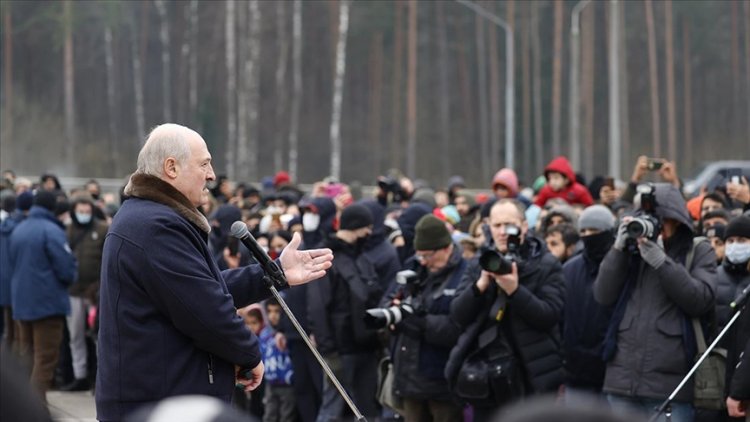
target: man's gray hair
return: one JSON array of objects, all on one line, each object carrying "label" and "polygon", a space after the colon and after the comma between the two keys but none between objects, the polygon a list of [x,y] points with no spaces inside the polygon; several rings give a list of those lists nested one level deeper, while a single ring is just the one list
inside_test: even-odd
[{"label": "man's gray hair", "polygon": [[163,165],[165,160],[169,157],[173,157],[177,162],[182,163],[186,162],[190,157],[191,153],[188,138],[193,135],[200,136],[194,131],[184,126],[172,123],[168,123],[157,126],[151,130],[144,145],[138,155],[136,173],[141,173],[159,177],[163,176]]}]

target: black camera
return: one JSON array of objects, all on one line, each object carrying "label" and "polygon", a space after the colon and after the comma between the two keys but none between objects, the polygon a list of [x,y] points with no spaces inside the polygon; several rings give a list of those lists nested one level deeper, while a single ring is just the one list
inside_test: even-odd
[{"label": "black camera", "polygon": [[379,187],[386,195],[391,194],[393,202],[400,202],[405,199],[405,195],[398,179],[388,176],[379,176],[377,182]]},{"label": "black camera", "polygon": [[640,195],[641,207],[632,220],[626,225],[626,232],[629,238],[636,239],[643,237],[655,242],[661,231],[661,224],[660,219],[656,214],[656,210],[657,204],[655,194],[655,188],[651,183],[638,186],[637,191]]},{"label": "black camera", "polygon": [[[479,259],[479,264],[483,270],[500,275],[508,274],[512,272],[512,263],[518,261],[518,252],[520,248],[521,232],[520,227],[513,225],[506,225],[505,230],[508,236],[507,243],[507,252],[503,255],[493,247],[491,243],[482,248]],[[488,239],[488,243],[493,241],[487,225],[484,236]]]}]

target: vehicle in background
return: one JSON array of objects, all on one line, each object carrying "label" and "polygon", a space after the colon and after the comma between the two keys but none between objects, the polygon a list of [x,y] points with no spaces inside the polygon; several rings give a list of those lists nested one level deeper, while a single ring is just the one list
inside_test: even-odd
[{"label": "vehicle in background", "polygon": [[727,183],[729,181],[728,176],[731,177],[730,173],[735,169],[739,169],[741,175],[750,181],[750,160],[728,160],[724,161],[715,161],[706,164],[697,171],[695,177],[686,181],[683,186],[683,193],[688,197],[692,197],[699,194],[703,186],[707,186],[708,190],[712,190],[718,185]]}]

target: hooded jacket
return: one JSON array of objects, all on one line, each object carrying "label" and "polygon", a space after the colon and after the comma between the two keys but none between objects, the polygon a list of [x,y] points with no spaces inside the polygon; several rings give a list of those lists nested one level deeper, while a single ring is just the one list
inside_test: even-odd
[{"label": "hooded jacket", "polygon": [[100,297],[99,359],[96,386],[97,419],[101,421],[120,420],[137,408],[171,396],[191,394],[208,395],[229,402],[235,385],[235,365],[246,368],[256,367],[261,358],[258,340],[234,310],[265,298],[270,293],[261,281],[262,271],[259,264],[220,272],[206,244],[210,228],[207,221],[181,192],[157,177],[135,173],[124,191],[129,197],[115,216],[104,245]]},{"label": "hooded jacket", "polygon": [[[667,184],[657,184],[655,193],[657,203],[656,214],[660,219],[669,218],[679,222],[682,233],[691,233],[678,244],[667,242],[666,259],[659,268],[654,268],[638,258],[633,268],[632,291],[629,297],[620,299],[628,281],[629,268],[632,264],[630,251],[612,248],[605,257],[594,285],[594,296],[598,302],[606,306],[613,306],[618,300],[627,300],[623,316],[617,328],[617,346],[613,356],[607,365],[603,391],[626,396],[662,399],[670,394],[692,366],[693,358],[686,347],[685,338],[695,338],[687,334],[688,318],[701,317],[713,309],[715,301],[715,253],[706,241],[695,246],[691,268],[684,268],[685,255],[692,245],[692,225],[683,197],[675,187]],[[691,379],[675,398],[679,402],[692,402],[693,383]]]},{"label": "hooded jacket", "polygon": [[568,180],[568,185],[558,191],[554,191],[548,183],[543,186],[534,202],[538,207],[543,207],[549,199],[556,198],[560,198],[571,204],[581,204],[588,207],[594,203],[593,199],[586,187],[576,181],[576,176],[567,158],[561,156],[552,160],[544,169],[545,176],[550,172],[556,172],[565,176]]},{"label": "hooded jacket", "polygon": [[33,321],[52,316],[62,316],[70,313],[70,306],[67,289],[77,279],[77,263],[68,245],[62,223],[48,209],[34,205],[31,209],[27,218],[16,227],[10,237],[11,287],[11,302],[13,309],[13,319],[21,321]]},{"label": "hooded jacket", "polygon": [[[101,269],[102,251],[105,238],[108,228],[107,224],[93,216],[89,223],[84,225],[77,221],[74,213],[71,213],[72,224],[67,227],[67,237],[71,248],[78,262],[78,280],[70,287],[69,292],[72,296],[82,297],[90,286],[99,281]],[[76,204],[81,203],[89,203],[92,207],[92,211],[97,209],[93,202],[87,199],[76,199],[71,206],[71,210],[75,209]]]}]

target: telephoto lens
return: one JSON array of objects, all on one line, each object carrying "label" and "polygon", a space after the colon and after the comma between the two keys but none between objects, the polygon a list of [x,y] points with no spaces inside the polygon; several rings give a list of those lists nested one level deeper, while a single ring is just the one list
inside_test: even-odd
[{"label": "telephoto lens", "polygon": [[480,254],[479,263],[483,270],[500,275],[508,274],[512,272],[512,262],[501,255],[500,253],[493,249],[487,249]]},{"label": "telephoto lens", "polygon": [[407,315],[413,313],[412,308],[406,304],[402,304],[399,306],[393,306],[386,308],[374,308],[366,310],[364,317],[365,326],[370,329],[380,329],[397,324]]}]

